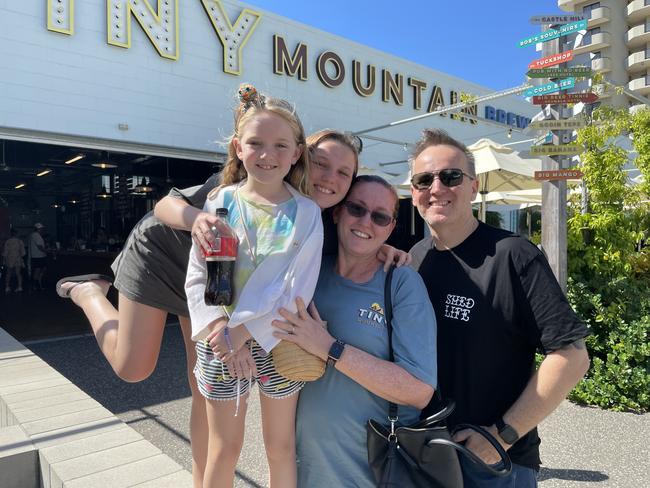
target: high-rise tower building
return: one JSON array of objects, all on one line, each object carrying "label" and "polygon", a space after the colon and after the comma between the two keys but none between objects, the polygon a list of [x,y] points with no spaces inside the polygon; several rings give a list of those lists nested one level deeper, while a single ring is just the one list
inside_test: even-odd
[{"label": "high-rise tower building", "polygon": [[[574,60],[568,64],[591,66],[594,71],[602,73],[605,79],[617,86],[622,86],[635,93],[646,97],[650,96],[650,0],[603,0],[595,2],[591,0],[558,0],[558,5],[562,10],[585,15],[588,20],[588,30],[584,36],[579,35],[568,38],[565,50],[574,49]],[[605,86],[595,86],[594,89],[601,97],[602,102],[618,107],[637,107],[641,102],[625,94],[618,94],[612,89],[605,90]]]}]

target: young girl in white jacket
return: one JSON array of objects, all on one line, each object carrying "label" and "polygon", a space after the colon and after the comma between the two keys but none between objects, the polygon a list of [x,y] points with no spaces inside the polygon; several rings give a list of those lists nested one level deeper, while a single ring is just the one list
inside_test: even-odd
[{"label": "young girl in white jacket", "polygon": [[290,104],[286,101],[260,95],[251,85],[240,87],[240,104],[235,113],[235,130],[228,147],[228,159],[221,176],[221,185],[209,195],[203,210],[212,213],[223,206],[229,210],[227,220],[239,239],[239,244],[235,269],[235,299],[231,307],[207,306],[204,301],[206,266],[201,250],[195,242],[191,249],[185,286],[197,355],[195,373],[200,392],[205,397],[209,429],[208,456],[204,478],[204,487],[232,487],[236,464],[243,444],[246,403],[239,400],[247,397],[253,381],[259,386],[265,447],[269,464],[271,487],[296,487],[296,477],[294,423],[298,393],[305,384],[281,377],[274,368],[270,352],[279,340],[273,337],[272,320],[280,317],[277,311],[282,307],[295,309],[295,298],[299,296],[307,303],[311,300],[319,273],[323,233],[319,207],[309,198],[308,157],[302,125]]}]

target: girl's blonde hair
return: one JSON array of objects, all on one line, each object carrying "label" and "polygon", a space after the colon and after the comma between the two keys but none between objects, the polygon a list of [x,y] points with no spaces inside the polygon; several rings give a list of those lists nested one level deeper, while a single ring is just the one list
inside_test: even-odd
[{"label": "girl's blonde hair", "polygon": [[220,186],[238,183],[248,177],[242,161],[237,156],[233,140],[240,137],[247,123],[259,113],[268,112],[275,114],[285,120],[290,127],[295,137],[295,142],[302,148],[300,156],[295,164],[291,168],[284,180],[301,193],[307,196],[311,195],[311,186],[309,182],[309,152],[307,148],[304,130],[301,122],[293,106],[285,100],[259,94],[251,84],[241,84],[238,92],[240,102],[234,111],[234,131],[228,140],[228,155],[227,160],[220,174]]}]

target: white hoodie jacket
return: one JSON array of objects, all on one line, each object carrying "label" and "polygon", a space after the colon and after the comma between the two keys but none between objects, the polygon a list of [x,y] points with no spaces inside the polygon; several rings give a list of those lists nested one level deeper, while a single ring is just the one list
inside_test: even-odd
[{"label": "white hoodie jacket", "polygon": [[[291,245],[286,253],[269,255],[260,263],[248,280],[241,293],[228,323],[228,328],[244,324],[257,343],[268,353],[281,341],[273,336],[272,320],[277,319],[283,320],[277,311],[281,308],[296,312],[295,299],[300,296],[307,305],[312,299],[318,279],[322,254],[323,228],[320,209],[316,203],[302,195],[285,182],[286,187],[290,192],[297,203],[296,219],[290,239]],[[204,298],[206,275],[205,260],[197,244],[193,243],[190,253],[185,287],[192,326],[192,340],[197,341],[205,339],[209,332],[208,326],[217,319],[227,315],[222,307],[205,305]],[[234,186],[222,187],[215,198],[206,200],[204,211],[214,214],[217,208],[223,207],[224,193],[234,191]],[[241,245],[246,245],[243,230],[237,228],[236,232]]]}]

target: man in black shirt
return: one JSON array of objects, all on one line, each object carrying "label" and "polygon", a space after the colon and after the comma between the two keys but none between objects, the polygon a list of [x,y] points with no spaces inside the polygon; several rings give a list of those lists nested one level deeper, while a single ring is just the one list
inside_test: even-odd
[{"label": "man in black shirt", "polygon": [[[506,478],[496,478],[476,471],[470,462],[462,462],[466,487],[534,487],[540,464],[537,425],[557,407],[588,369],[589,361],[584,342],[589,330],[572,310],[542,253],[528,240],[477,221],[472,212],[471,204],[478,190],[473,156],[464,145],[440,130],[425,130],[411,158],[413,204],[426,222],[432,234],[411,248],[412,266],[419,271],[428,289],[438,322],[439,386],[443,396],[455,399],[456,409],[450,420],[450,427],[465,422],[485,426],[508,450],[514,465],[512,474]],[[461,431],[455,436],[488,463],[497,462],[497,454],[483,438],[468,431]],[[535,351],[546,355],[539,367],[535,368]]]}]

